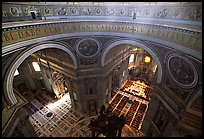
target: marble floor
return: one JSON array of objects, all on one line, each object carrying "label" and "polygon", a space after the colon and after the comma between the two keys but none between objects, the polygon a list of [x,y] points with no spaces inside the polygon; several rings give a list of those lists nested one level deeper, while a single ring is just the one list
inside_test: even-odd
[{"label": "marble floor", "polygon": [[[76,123],[84,118],[81,114],[77,112],[72,109],[71,104],[70,97],[68,93],[66,94],[60,99],[54,102],[49,96],[44,93],[39,93],[39,95],[35,95],[34,100],[33,98],[30,102],[32,107],[32,111],[34,108],[34,112],[29,116],[29,120],[31,124],[34,128],[36,132],[39,137],[69,137],[74,133],[70,133],[70,130]],[[42,98],[41,101],[37,99]],[[47,100],[49,100],[48,104]]]},{"label": "marble floor", "polygon": [[[85,117],[81,114],[77,112],[72,108],[69,93],[65,94],[61,99],[57,100],[53,100],[50,96],[46,94],[46,92],[41,91],[39,92],[33,96],[32,94],[28,94],[29,98],[29,102],[25,107],[28,113],[29,117],[29,121],[33,127],[39,137],[91,137],[91,132],[88,127],[89,124],[91,120],[96,118],[96,116],[89,117]],[[122,133],[122,137],[138,137],[143,136],[142,133],[132,128],[131,124],[126,124],[126,125],[123,129]],[[126,103],[120,112],[123,113],[128,114],[129,110],[131,106],[130,104]],[[131,100],[131,95],[125,93],[121,91],[116,92],[116,96],[119,94],[124,97],[129,97]],[[134,97],[133,99],[137,100],[141,103],[147,104],[147,102]],[[115,112],[117,109],[117,107],[115,107]],[[113,101],[114,99],[116,97],[113,97]],[[118,103],[121,102],[120,100]]]}]

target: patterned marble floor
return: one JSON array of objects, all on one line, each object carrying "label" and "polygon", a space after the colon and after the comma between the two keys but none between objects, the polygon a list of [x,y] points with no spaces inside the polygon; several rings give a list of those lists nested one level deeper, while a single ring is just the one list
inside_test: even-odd
[{"label": "patterned marble floor", "polygon": [[[73,110],[71,106],[71,102],[70,97],[68,93],[64,95],[61,99],[57,100],[53,100],[50,96],[46,94],[46,92],[41,91],[39,92],[33,96],[32,94],[28,94],[29,98],[29,104],[25,107],[30,116],[29,115],[29,120],[34,129],[39,137],[91,137],[91,132],[88,127],[88,125],[91,120],[97,118],[94,116],[87,118],[86,118],[81,114]],[[122,137],[138,137],[143,136],[139,131],[133,130],[132,129],[129,125],[126,125],[122,132]],[[115,94],[117,95],[119,93],[127,96],[130,97],[129,94],[124,93],[120,91]],[[131,106],[126,106],[129,107]]]},{"label": "patterned marble floor", "polygon": [[[52,101],[46,105],[43,103],[35,99],[31,100],[32,105],[38,109],[39,110],[29,116],[29,120],[31,124],[34,128],[36,132],[39,137],[68,137],[70,136],[69,131],[79,120],[83,119],[83,116],[79,113],[78,113],[71,108],[71,103],[70,99],[69,94],[67,94],[57,101],[56,102]],[[51,98],[43,93],[41,94],[41,98],[42,96],[50,100],[51,100]]]}]

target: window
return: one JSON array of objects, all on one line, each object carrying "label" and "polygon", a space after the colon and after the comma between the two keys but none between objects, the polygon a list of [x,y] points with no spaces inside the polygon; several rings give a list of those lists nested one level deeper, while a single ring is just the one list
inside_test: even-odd
[{"label": "window", "polygon": [[32,62],[32,64],[34,68],[35,71],[41,71],[40,67],[37,62]]},{"label": "window", "polygon": [[16,70],[14,74],[14,76],[19,75],[19,73],[17,69]]},{"label": "window", "polygon": [[133,62],[134,60],[134,54],[132,54],[129,59],[129,63]]}]

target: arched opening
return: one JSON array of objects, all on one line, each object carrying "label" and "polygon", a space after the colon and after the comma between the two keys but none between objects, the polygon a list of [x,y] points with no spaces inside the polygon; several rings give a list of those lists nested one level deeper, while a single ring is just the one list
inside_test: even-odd
[{"label": "arched opening", "polygon": [[30,56],[32,54],[40,50],[48,48],[57,48],[64,51],[69,54],[72,60],[73,60],[73,64],[72,68],[76,69],[78,67],[76,58],[72,52],[72,51],[62,44],[46,43],[48,44],[43,44],[35,46],[32,46],[25,50],[15,58],[15,59],[11,64],[8,69],[6,74],[4,78],[4,95],[6,99],[7,103],[7,104],[11,106],[16,104],[18,102],[13,92],[13,80],[14,76],[13,76],[16,70],[24,60]]},{"label": "arched opening", "polygon": [[106,110],[117,117],[125,116],[125,125],[133,130],[138,136],[143,136],[142,132],[140,132],[141,127],[146,113],[148,108],[149,101],[151,101],[151,97],[153,86],[161,80],[162,73],[161,64],[159,60],[153,51],[146,46],[142,44],[132,41],[131,40],[129,44],[127,39],[122,41],[115,42],[107,47],[103,54],[102,59],[102,66],[109,67],[107,66],[113,65],[114,68],[111,69],[108,75],[111,85],[110,89],[106,93]]},{"label": "arched opening", "polygon": [[105,61],[105,58],[107,58],[106,56],[112,48],[117,46],[119,45],[126,44],[131,45],[135,48],[143,48],[149,55],[150,56],[153,58],[156,63],[158,68],[156,69],[158,69],[156,83],[159,84],[161,82],[162,78],[162,66],[160,60],[157,55],[154,51],[150,49],[150,46],[147,46],[147,45],[140,42],[141,41],[125,40],[119,40],[121,41],[116,41],[107,46],[108,47],[104,50],[101,60],[101,66],[103,66],[103,67],[107,65],[108,61]]},{"label": "arched opening", "polygon": [[[24,122],[29,122],[38,136],[43,136],[45,126],[50,134],[53,128],[50,128],[56,124],[65,124],[64,121],[72,119],[69,116],[73,116],[72,122],[75,123],[81,118],[81,114],[76,111],[74,103],[71,99],[75,99],[78,97],[72,98],[73,92],[72,93],[73,87],[70,82],[75,79],[73,79],[71,71],[75,71],[74,67],[74,63],[70,55],[62,50],[54,48],[47,48],[35,52],[28,57],[22,62],[18,68],[19,73],[18,76],[15,76],[13,82],[13,89],[14,95],[19,94],[23,96],[28,102],[27,104],[22,107],[25,111],[24,116],[25,114],[29,117]],[[21,131],[24,132],[23,128]],[[67,128],[69,127],[67,124]]]}]

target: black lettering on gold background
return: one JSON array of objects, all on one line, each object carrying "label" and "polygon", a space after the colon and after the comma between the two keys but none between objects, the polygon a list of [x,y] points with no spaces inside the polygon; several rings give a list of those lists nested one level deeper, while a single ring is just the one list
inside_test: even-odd
[{"label": "black lettering on gold background", "polygon": [[114,32],[125,33],[136,34],[145,36],[149,36],[151,37],[169,41],[175,43],[188,47],[192,49],[201,50],[201,42],[202,44],[201,38],[203,37],[199,36],[193,35],[180,32],[176,32],[168,30],[164,30],[157,28],[153,28],[141,26],[134,26],[110,24],[106,23],[107,24],[78,24],[62,25],[51,27],[35,28],[29,29],[15,30],[8,32],[3,32],[2,35],[2,46],[4,46],[12,44],[19,42],[37,38],[42,37],[53,35],[61,34],[65,34],[74,32],[78,33],[83,32]]}]

